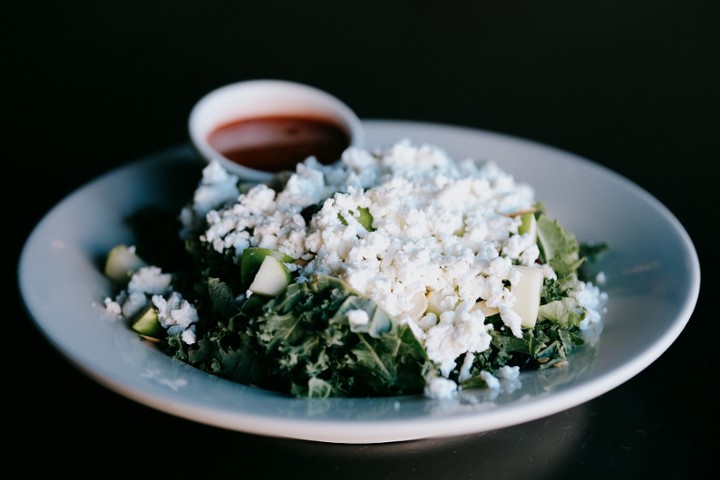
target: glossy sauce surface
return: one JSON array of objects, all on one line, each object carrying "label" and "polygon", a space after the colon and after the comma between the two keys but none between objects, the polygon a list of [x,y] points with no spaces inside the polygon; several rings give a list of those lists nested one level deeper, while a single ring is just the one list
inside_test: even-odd
[{"label": "glossy sauce surface", "polygon": [[343,127],[327,119],[298,115],[296,116],[271,116],[242,119],[222,125],[211,132],[208,137],[208,143],[227,158],[237,163],[256,169],[273,172],[289,169],[294,170],[294,166],[311,155],[315,156],[320,163],[327,164],[333,163],[339,159],[342,153],[350,144],[350,137]]}]

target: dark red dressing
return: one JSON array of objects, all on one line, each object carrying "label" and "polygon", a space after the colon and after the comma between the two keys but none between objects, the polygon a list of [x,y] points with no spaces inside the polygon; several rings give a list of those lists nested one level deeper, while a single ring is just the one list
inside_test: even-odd
[{"label": "dark red dressing", "polygon": [[270,116],[238,120],[222,125],[211,132],[208,137],[208,143],[226,157],[235,162],[255,169],[272,172],[288,169],[294,170],[295,165],[313,154],[321,164],[330,164],[340,159],[342,153],[350,144],[349,135],[343,127],[331,120],[306,116]]}]

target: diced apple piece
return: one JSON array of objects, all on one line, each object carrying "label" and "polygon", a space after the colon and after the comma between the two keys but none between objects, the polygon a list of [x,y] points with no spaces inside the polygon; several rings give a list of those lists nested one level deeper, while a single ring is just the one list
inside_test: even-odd
[{"label": "diced apple piece", "polygon": [[249,285],[253,280],[265,258],[269,256],[275,257],[283,262],[291,262],[295,261],[292,257],[274,249],[255,247],[250,247],[243,250],[241,257],[240,269],[241,279],[241,284],[245,286]]},{"label": "diced apple piece", "polygon": [[160,338],[165,332],[158,318],[157,310],[151,305],[146,306],[132,322],[131,328],[142,335],[153,338]]},{"label": "diced apple piece", "polygon": [[146,262],[137,254],[134,247],[123,244],[119,244],[111,249],[108,254],[104,268],[105,275],[118,285],[126,285],[134,273],[141,268],[146,266]]},{"label": "diced apple piece", "polygon": [[426,307],[426,311],[438,315],[448,307],[442,305],[445,298],[441,292],[437,291],[431,291],[426,294],[426,298],[428,302]]},{"label": "diced apple piece", "polygon": [[535,326],[539,309],[544,278],[543,273],[540,269],[526,266],[515,266],[521,272],[521,276],[518,282],[512,285],[510,289],[515,296],[515,302],[512,309],[521,317],[521,323],[523,327],[531,328]]},{"label": "diced apple piece", "polygon": [[268,296],[276,296],[284,291],[291,280],[291,274],[288,268],[283,261],[271,255],[267,255],[263,260],[252,282],[248,288],[252,293]]},{"label": "diced apple piece", "polygon": [[423,316],[427,309],[428,305],[428,300],[425,294],[421,292],[417,292],[412,298],[413,307],[411,309],[408,314],[413,320],[417,320]]},{"label": "diced apple piece", "polygon": [[496,307],[488,307],[486,301],[482,300],[476,303],[472,308],[472,310],[480,310],[486,318],[495,315],[499,313],[499,309]]},{"label": "diced apple piece", "polygon": [[533,211],[522,213],[521,217],[521,224],[518,229],[518,233],[522,235],[525,234],[529,234],[533,238],[533,242],[537,240],[537,222]]}]

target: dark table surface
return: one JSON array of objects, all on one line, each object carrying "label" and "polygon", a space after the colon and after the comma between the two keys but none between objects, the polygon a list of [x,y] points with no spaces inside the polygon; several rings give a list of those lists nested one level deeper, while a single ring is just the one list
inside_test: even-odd
[{"label": "dark table surface", "polygon": [[696,478],[715,463],[710,455],[717,447],[716,345],[717,301],[713,299],[717,188],[719,80],[718,2],[703,1],[532,1],[502,2],[438,1],[332,2],[153,1],[152,2],[12,2],[2,17],[2,102],[7,187],[3,191],[10,257],[6,264],[13,282],[17,277],[18,255],[35,224],[61,199],[95,177],[132,160],[187,142],[186,118],[194,102],[214,87],[244,79],[279,78],[311,84],[341,97],[363,118],[431,121],[497,131],[560,147],[609,167],[646,189],[676,216],[692,238],[702,263],[703,281],[698,305],[682,334],[652,365],[625,383],[586,404],[529,423],[476,435],[376,445],[337,445],[261,437],[198,424],[148,408],[100,386],[69,364],[36,330],[15,286],[5,318],[4,354],[5,389],[5,463],[28,474],[55,471],[81,478],[295,478],[453,479],[458,478]]}]

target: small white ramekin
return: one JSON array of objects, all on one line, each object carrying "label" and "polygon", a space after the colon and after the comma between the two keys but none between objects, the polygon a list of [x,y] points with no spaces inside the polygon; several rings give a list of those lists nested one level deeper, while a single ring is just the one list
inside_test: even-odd
[{"label": "small white ramekin", "polygon": [[233,161],[222,155],[208,143],[208,136],[214,129],[233,121],[257,117],[283,115],[311,115],[333,121],[346,129],[350,139],[350,145],[360,147],[364,145],[364,135],[361,121],[353,111],[343,102],[327,92],[311,86],[290,81],[270,79],[261,79],[236,82],[211,91],[200,99],[191,110],[188,126],[191,142],[200,155],[208,161],[216,160],[229,171],[248,181],[266,181],[271,179],[275,173],[252,168]]}]

